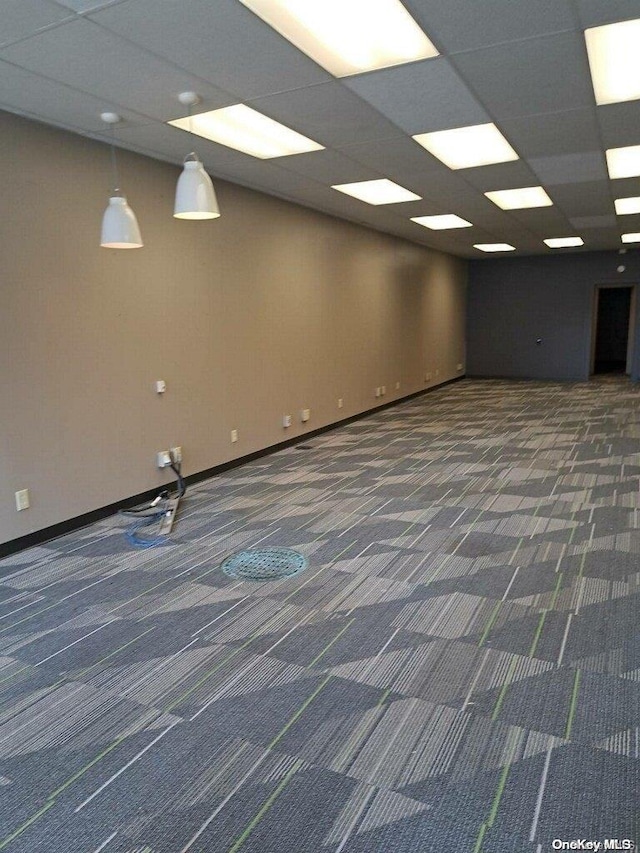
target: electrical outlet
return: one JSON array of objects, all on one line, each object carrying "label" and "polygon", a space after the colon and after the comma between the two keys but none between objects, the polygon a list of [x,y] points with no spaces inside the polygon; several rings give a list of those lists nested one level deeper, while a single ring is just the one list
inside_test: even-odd
[{"label": "electrical outlet", "polygon": [[238,441],[238,430],[236,429],[232,429],[230,435],[230,439],[232,443],[234,443]]},{"label": "electrical outlet", "polygon": [[305,422],[309,421],[310,417],[311,411],[310,409],[303,409],[301,412],[301,422]]},{"label": "electrical outlet", "polygon": [[291,427],[292,423],[292,416],[289,414],[287,414],[283,416],[283,420],[282,422],[283,428],[287,428]]},{"label": "electrical outlet", "polygon": [[400,381],[397,381],[395,384],[395,389],[398,390],[400,389],[401,385]]},{"label": "electrical outlet", "polygon": [[182,446],[176,446],[171,448],[171,453],[173,456],[175,462],[182,463]]},{"label": "electrical outlet", "polygon": [[425,375],[425,382],[431,381],[432,377],[432,372],[427,372]]},{"label": "electrical outlet", "polygon": [[436,368],[435,372],[435,376],[438,377],[440,372],[439,369]]},{"label": "electrical outlet", "polygon": [[386,385],[382,385],[380,391],[381,389],[381,396],[384,396],[386,393]]},{"label": "electrical outlet", "polygon": [[462,363],[458,363],[457,366],[457,370],[459,371],[463,370],[463,365]]},{"label": "electrical outlet", "polygon": [[381,389],[380,387],[376,387],[374,391],[374,394],[376,398],[380,397],[381,395]]},{"label": "electrical outlet", "polygon": [[343,407],[343,398],[338,398],[337,405],[339,409],[342,409]]},{"label": "electrical outlet", "polygon": [[163,380],[157,380],[155,384],[155,389],[157,394],[162,394],[166,392],[166,382]]},{"label": "electrical outlet", "polygon": [[28,509],[30,506],[29,491],[28,489],[24,489],[15,492],[16,511],[20,511]]},{"label": "electrical outlet", "polygon": [[162,468],[170,466],[171,462],[170,454],[169,450],[158,451],[156,457],[156,463],[158,468]]}]

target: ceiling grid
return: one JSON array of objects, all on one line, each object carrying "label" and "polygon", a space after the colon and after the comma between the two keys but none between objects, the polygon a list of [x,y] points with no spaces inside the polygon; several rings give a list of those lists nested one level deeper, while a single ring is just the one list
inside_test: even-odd
[{"label": "ceiling grid", "polygon": [[[640,213],[616,214],[614,199],[640,195],[640,177],[610,179],[604,150],[640,144],[640,98],[596,106],[584,29],[640,18],[640,0],[538,0],[534,3],[493,0],[403,1],[407,10],[439,52],[437,56],[338,78],[306,55],[239,0],[4,0],[0,24],[0,108],[106,142],[108,136],[99,113],[114,109],[124,118],[115,140],[121,147],[179,165],[185,153],[185,132],[166,123],[186,115],[176,96],[185,90],[198,92],[202,112],[243,104],[317,142],[322,150],[262,160],[212,141],[198,138],[198,153],[211,177],[230,181],[462,257],[482,257],[474,245],[491,242],[513,244],[516,254],[552,254],[543,239],[580,235],[585,245],[568,251],[622,249],[621,233],[640,232]],[[417,135],[488,123],[494,123],[519,157],[515,161],[451,170],[411,138]],[[373,206],[334,190],[335,185],[389,179],[421,199]],[[501,211],[484,193],[542,185],[553,202],[553,206]],[[448,230],[429,230],[411,219],[453,215],[473,224]]]}]

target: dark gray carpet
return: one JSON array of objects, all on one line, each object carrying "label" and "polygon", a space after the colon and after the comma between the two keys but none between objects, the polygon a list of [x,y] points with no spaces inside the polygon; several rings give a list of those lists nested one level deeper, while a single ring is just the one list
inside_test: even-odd
[{"label": "dark gray carpet", "polygon": [[[640,525],[640,390],[622,380],[572,384],[466,380],[309,441],[312,450],[288,449],[189,489],[170,545],[134,551],[122,535],[127,521],[117,517],[0,562],[0,849],[20,853],[431,853],[545,853],[558,841],[637,838],[640,697]],[[292,547],[309,559],[307,572],[293,578],[263,584],[233,581],[219,570],[220,561],[235,550],[260,545]]]}]

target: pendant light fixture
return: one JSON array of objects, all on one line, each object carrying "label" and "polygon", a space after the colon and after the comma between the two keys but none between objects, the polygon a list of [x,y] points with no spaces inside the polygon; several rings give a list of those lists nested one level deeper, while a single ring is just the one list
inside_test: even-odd
[{"label": "pendant light fixture", "polygon": [[120,117],[117,113],[105,112],[101,114],[101,120],[111,127],[111,158],[113,186],[110,196],[108,205],[103,216],[100,247],[122,249],[139,248],[143,246],[140,230],[134,213],[127,202],[119,187],[119,180],[114,142],[114,126],[120,122]]},{"label": "pendant light fixture", "polygon": [[[185,157],[183,171],[178,180],[176,191],[174,209],[174,217],[181,219],[198,220],[219,218],[220,213],[214,188],[210,177],[205,170],[203,165],[196,153],[192,152]],[[180,102],[188,108],[189,119],[191,119],[191,108],[201,100],[195,92],[184,92],[179,95]]]}]

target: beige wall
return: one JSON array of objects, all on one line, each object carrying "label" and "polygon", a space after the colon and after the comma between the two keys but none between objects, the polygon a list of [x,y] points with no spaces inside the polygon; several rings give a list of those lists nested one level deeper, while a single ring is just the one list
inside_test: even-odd
[{"label": "beige wall", "polygon": [[[215,222],[179,222],[170,215],[178,168],[122,151],[118,153],[123,185],[141,226],[145,248],[131,251],[104,250],[98,247],[99,225],[109,189],[109,150],[96,142],[0,113],[0,167],[4,214],[1,219],[0,394],[0,542],[10,540],[153,488],[171,478],[154,467],[156,451],[179,444],[184,448],[184,474],[198,472],[459,375],[456,364],[464,362],[466,262],[223,182],[215,182],[223,216]],[[29,487],[32,508],[16,513],[14,491]],[[167,393],[160,398],[153,389],[156,378],[167,381]],[[294,426],[285,431],[280,424],[283,413],[294,415]],[[301,408],[313,410],[308,426],[298,422]],[[388,392],[383,401],[375,400],[374,387],[385,384]],[[239,443],[230,444],[230,429],[239,429]],[[427,370],[435,374],[430,384],[423,381]]]}]

